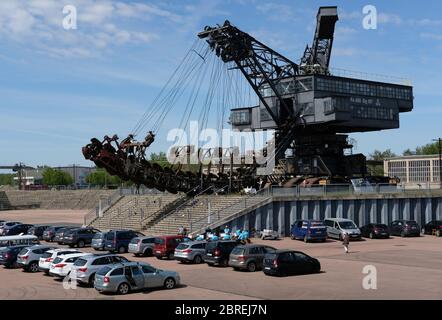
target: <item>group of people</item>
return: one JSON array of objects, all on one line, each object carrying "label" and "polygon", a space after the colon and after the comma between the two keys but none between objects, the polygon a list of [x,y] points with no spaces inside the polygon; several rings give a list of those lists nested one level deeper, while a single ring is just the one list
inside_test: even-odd
[{"label": "group of people", "polygon": [[250,243],[250,235],[248,230],[241,229],[237,229],[235,232],[231,232],[230,228],[226,225],[223,231],[224,232],[214,231],[216,232],[213,231],[209,228],[207,228],[203,234],[198,235],[195,239],[195,240],[200,241],[204,240],[208,241],[225,240],[236,240],[247,243]]}]

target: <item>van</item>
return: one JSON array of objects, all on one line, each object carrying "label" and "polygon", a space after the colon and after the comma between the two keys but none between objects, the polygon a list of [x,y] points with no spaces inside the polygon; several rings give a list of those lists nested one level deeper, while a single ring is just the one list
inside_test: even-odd
[{"label": "van", "polygon": [[327,228],[327,234],[329,238],[334,238],[342,241],[342,235],[344,232],[348,233],[350,240],[361,240],[361,231],[353,221],[349,219],[339,218],[324,218],[324,223]]},{"label": "van", "polygon": [[154,252],[153,253],[157,259],[161,259],[165,257],[169,259],[173,259],[175,250],[178,245],[183,242],[190,241],[190,239],[181,235],[169,235],[165,236],[160,236],[155,238],[155,243],[153,248]]},{"label": "van", "polygon": [[104,245],[104,249],[110,251],[108,252],[113,252],[124,253],[128,252],[129,243],[134,237],[144,236],[142,233],[131,230],[111,230],[105,234],[105,238]]}]

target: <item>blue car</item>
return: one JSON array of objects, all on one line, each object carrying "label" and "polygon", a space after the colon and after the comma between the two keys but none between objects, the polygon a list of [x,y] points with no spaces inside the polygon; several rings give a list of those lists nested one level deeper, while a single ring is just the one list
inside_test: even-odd
[{"label": "blue car", "polygon": [[291,239],[300,239],[306,242],[316,240],[325,242],[327,238],[327,229],[323,222],[318,220],[297,220],[291,227]]}]

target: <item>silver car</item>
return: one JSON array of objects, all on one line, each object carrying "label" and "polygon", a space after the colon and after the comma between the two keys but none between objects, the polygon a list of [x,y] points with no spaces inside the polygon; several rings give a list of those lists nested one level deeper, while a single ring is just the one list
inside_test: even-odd
[{"label": "silver car", "polygon": [[95,277],[94,287],[97,291],[122,294],[126,294],[133,290],[142,290],[148,288],[163,287],[167,289],[172,289],[180,284],[180,277],[178,273],[174,271],[169,271],[157,269],[147,263],[139,262],[129,262],[102,267],[98,272]]},{"label": "silver car", "polygon": [[174,259],[183,262],[190,262],[198,264],[203,262],[203,257],[205,253],[205,249],[207,242],[205,241],[193,241],[191,242],[187,242],[179,244],[176,248],[174,254]]},{"label": "silver car", "polygon": [[93,285],[96,273],[100,269],[105,266],[110,266],[116,263],[127,262],[129,261],[124,257],[113,254],[101,254],[95,255],[82,257],[77,259],[71,269],[70,276],[69,276],[71,280],[74,280],[81,284],[87,284],[91,287]]},{"label": "silver car", "polygon": [[101,233],[96,233],[92,239],[91,246],[93,248],[98,251],[104,250],[104,244],[105,240],[106,232],[99,232]]},{"label": "silver car", "polygon": [[40,245],[35,245],[22,249],[17,256],[17,264],[21,267],[26,271],[31,272],[39,272],[39,261],[42,256],[48,251],[54,249],[54,246]]},{"label": "silver car", "polygon": [[129,244],[128,248],[128,252],[132,253],[136,256],[141,256],[139,255],[148,256],[152,256],[153,254],[153,248],[155,244],[155,237],[150,236],[146,236],[144,237],[137,237],[132,239]]}]

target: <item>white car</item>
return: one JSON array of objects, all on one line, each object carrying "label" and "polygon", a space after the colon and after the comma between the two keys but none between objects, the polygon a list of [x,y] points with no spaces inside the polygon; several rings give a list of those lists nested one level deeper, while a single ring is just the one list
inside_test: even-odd
[{"label": "white car", "polygon": [[92,253],[86,253],[78,252],[76,253],[72,253],[61,255],[55,258],[51,264],[50,266],[49,275],[63,278],[69,275],[71,271],[71,269],[73,265],[78,258],[86,256],[93,255]]},{"label": "white car", "polygon": [[47,274],[49,274],[50,266],[54,259],[61,255],[73,253],[80,253],[80,251],[73,249],[59,248],[61,249],[56,249],[50,250],[44,253],[40,259],[38,265],[39,269]]}]

